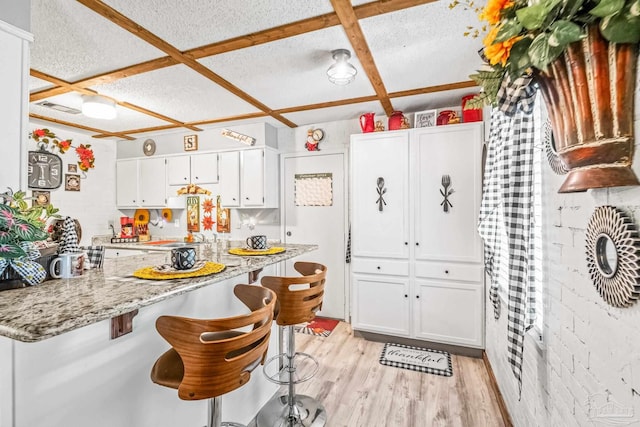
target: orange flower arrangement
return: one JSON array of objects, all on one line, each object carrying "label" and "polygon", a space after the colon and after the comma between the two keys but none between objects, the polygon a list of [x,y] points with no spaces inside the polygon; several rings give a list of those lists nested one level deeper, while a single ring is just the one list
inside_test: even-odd
[{"label": "orange flower arrangement", "polygon": [[70,139],[61,140],[52,132],[48,129],[44,128],[42,129],[36,129],[29,134],[30,138],[39,143],[40,148],[45,149],[51,144],[58,149],[61,154],[65,154],[70,148],[75,148],[75,151],[79,158],[78,167],[85,172],[94,167],[95,157],[90,144],[81,144],[76,147],[73,146]]},{"label": "orange flower arrangement", "polygon": [[485,44],[484,54],[491,65],[495,65],[499,63],[504,67],[506,64],[511,52],[513,45],[522,38],[521,36],[513,37],[503,42],[496,42],[496,37],[500,29],[499,27],[494,27],[487,35],[483,41],[484,46]]}]

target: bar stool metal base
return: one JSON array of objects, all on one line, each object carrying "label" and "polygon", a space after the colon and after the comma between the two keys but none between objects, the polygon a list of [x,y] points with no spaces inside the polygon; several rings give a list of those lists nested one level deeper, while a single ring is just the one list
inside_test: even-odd
[{"label": "bar stool metal base", "polygon": [[207,427],[246,427],[245,425],[233,422],[221,422],[221,413],[222,415],[221,406],[222,400],[220,396],[214,398],[210,398],[208,401]]},{"label": "bar stool metal base", "polygon": [[319,401],[309,396],[295,394],[295,402],[292,411],[288,404],[288,395],[273,397],[260,411],[256,419],[256,427],[321,427],[325,425],[327,420],[327,415],[324,407]]}]

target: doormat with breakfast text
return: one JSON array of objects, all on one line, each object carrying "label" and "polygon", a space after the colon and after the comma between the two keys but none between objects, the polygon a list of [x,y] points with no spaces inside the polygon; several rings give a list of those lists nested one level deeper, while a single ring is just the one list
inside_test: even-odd
[{"label": "doormat with breakfast text", "polygon": [[317,317],[310,322],[303,323],[295,326],[295,332],[311,335],[317,336],[328,337],[340,321],[332,319]]},{"label": "doormat with breakfast text", "polygon": [[451,357],[449,353],[444,351],[421,348],[392,343],[386,343],[380,357],[380,363],[384,365],[443,376],[452,376],[452,368]]}]

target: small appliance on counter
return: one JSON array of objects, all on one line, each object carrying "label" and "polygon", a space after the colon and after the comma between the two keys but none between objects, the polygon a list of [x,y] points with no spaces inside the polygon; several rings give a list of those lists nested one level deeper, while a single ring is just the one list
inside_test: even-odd
[{"label": "small appliance on counter", "polygon": [[134,233],[136,233],[134,225],[134,218],[128,217],[120,217],[121,231],[119,237],[114,237],[111,239],[111,243],[131,243],[139,241],[138,236]]}]

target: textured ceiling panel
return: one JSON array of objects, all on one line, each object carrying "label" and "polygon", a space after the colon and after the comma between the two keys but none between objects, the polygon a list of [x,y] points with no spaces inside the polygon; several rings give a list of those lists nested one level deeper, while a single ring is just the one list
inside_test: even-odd
[{"label": "textured ceiling panel", "polygon": [[34,35],[34,42],[31,46],[31,67],[37,70],[68,81],[74,81],[108,71],[162,56],[162,52],[140,40],[135,36],[106,20],[81,4],[68,0],[32,0],[32,31]]},{"label": "textured ceiling panel", "polygon": [[[81,114],[72,114],[66,113],[41,106],[31,102],[30,107],[30,113],[48,117],[63,121],[77,123],[81,125],[114,132],[132,129],[166,125],[167,122],[137,112],[123,107],[117,106],[117,118],[113,120],[95,119],[87,117]],[[47,101],[67,107],[81,110],[82,106],[82,101],[80,93],[70,93],[52,97],[47,99]]]},{"label": "textured ceiling panel", "polygon": [[333,62],[331,51],[340,48],[352,49],[342,27],[337,26],[283,40],[201,59],[200,62],[274,109],[290,107],[364,96],[374,95],[374,91],[356,57],[352,56],[351,61],[358,71],[355,81],[345,86],[338,86],[329,82],[326,71]]},{"label": "textured ceiling panel", "polygon": [[181,50],[185,50],[259,31],[296,21],[328,13],[333,11],[329,0],[297,1],[267,0],[217,0],[213,1],[193,0],[136,0],[108,0],[104,2],[136,22],[145,28]]},{"label": "textured ceiling panel", "polygon": [[465,11],[460,7],[450,10],[447,2],[439,1],[432,3],[362,20],[360,23],[382,78],[389,92],[469,80],[469,76],[481,63],[476,51],[482,46],[480,39],[474,39],[462,36],[469,26],[479,26],[476,14],[471,11]]},{"label": "textured ceiling panel", "polygon": [[232,116],[260,111],[184,65],[178,65],[123,79],[111,83],[94,87],[99,93],[124,101],[132,103],[183,122],[197,121]]},{"label": "textured ceiling panel", "polygon": [[41,90],[52,87],[53,85],[47,81],[31,76],[30,75],[29,82],[29,92],[33,92]]}]

